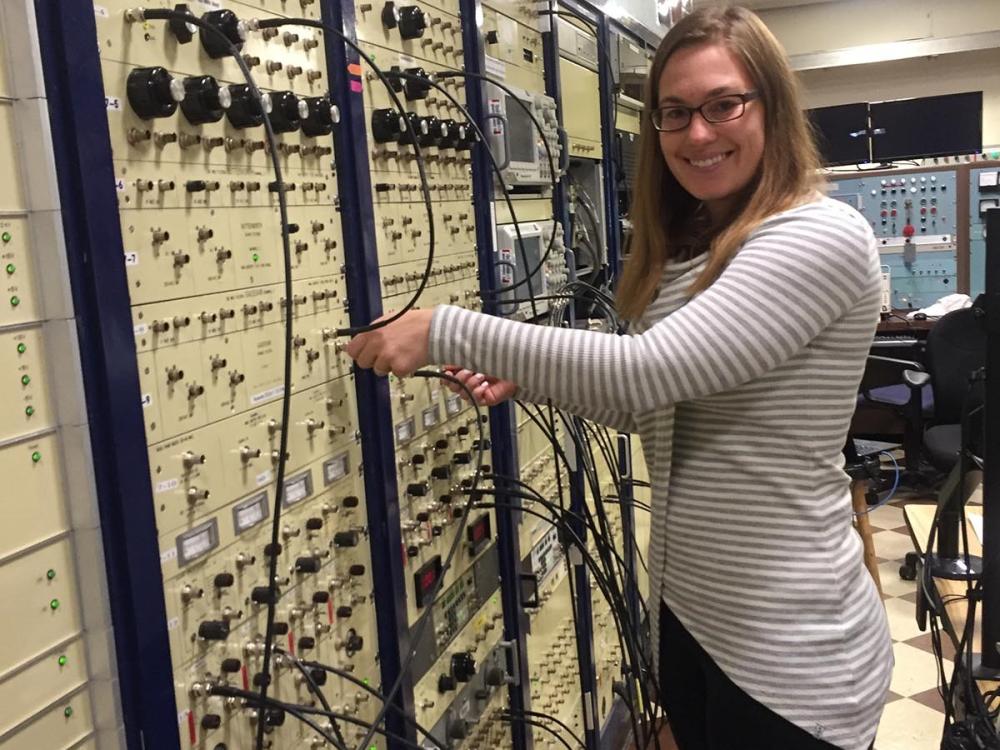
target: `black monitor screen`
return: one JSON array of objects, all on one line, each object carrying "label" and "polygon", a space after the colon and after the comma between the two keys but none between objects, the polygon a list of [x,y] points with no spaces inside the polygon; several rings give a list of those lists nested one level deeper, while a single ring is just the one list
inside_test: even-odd
[{"label": "black monitor screen", "polygon": [[817,143],[823,162],[827,166],[864,163],[869,161],[868,122],[868,104],[863,102],[812,109],[806,112],[814,127]]},{"label": "black monitor screen", "polygon": [[976,153],[982,150],[982,91],[875,103],[870,104],[873,133],[872,140],[873,160],[885,162],[902,159]]}]

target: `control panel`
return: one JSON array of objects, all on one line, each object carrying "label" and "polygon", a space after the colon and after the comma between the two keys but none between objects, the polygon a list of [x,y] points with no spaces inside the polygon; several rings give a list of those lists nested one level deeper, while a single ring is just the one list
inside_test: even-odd
[{"label": "control panel", "polygon": [[890,267],[892,307],[896,309],[917,309],[928,306],[941,297],[958,291],[957,263],[958,243],[957,187],[955,171],[915,172],[896,175],[833,177],[830,183],[830,196],[855,208],[868,220],[875,234],[883,264]]},{"label": "control panel", "polygon": [[995,164],[969,170],[969,254],[970,284],[969,294],[974,298],[985,291],[986,211],[1000,208],[1000,164]]}]

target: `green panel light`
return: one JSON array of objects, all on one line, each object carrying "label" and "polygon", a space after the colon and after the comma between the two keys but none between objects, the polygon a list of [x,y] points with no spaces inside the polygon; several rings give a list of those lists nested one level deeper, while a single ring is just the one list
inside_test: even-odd
[{"label": "green panel light", "polygon": [[31,379],[29,375],[23,375],[21,379],[22,385],[26,385],[25,386],[29,384]]},{"label": "green panel light", "polygon": [[58,658],[58,664],[60,667],[65,666],[68,662],[68,658],[64,655],[60,655]]},{"label": "green panel light", "polygon": [[9,243],[13,237],[9,231],[4,231],[0,237],[4,243]]},{"label": "green panel light", "polygon": [[22,342],[17,345],[17,352],[21,354],[25,353],[27,348],[25,344]]},{"label": "green panel light", "polygon": [[56,571],[53,569],[49,569],[46,574],[47,579],[49,580],[53,580],[56,576]]},{"label": "green panel light", "polygon": [[12,263],[8,263],[6,266],[6,272],[9,274],[13,274],[16,270],[16,266]]},{"label": "green panel light", "polygon": [[52,599],[49,604],[50,608],[50,609],[54,611],[58,609],[60,605],[60,603],[58,599]]},{"label": "green panel light", "polygon": [[42,454],[38,451],[34,451],[31,455],[31,457],[32,461],[36,463],[40,461],[42,457]]},{"label": "green panel light", "polygon": [[71,706],[67,706],[64,710],[64,715],[67,719],[68,718],[72,717],[73,713],[73,710]]},{"label": "green panel light", "polygon": [[253,253],[252,255],[252,259],[255,263],[259,261],[259,254],[257,253]]},{"label": "green panel light", "polygon": [[20,298],[16,295],[15,295],[10,298],[10,304],[15,307],[19,305],[20,303]]},{"label": "green panel light", "polygon": [[33,406],[29,405],[25,408],[25,414],[29,417],[33,415],[35,411]]}]

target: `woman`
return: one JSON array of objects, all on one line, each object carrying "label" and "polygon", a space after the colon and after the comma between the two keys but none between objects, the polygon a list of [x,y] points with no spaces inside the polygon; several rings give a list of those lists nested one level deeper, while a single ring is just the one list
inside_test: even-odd
[{"label": "woman", "polygon": [[632,251],[617,293],[621,314],[635,322],[632,336],[532,326],[446,306],[412,312],[386,328],[355,338],[347,349],[360,366],[405,376],[429,361],[460,363],[458,374],[490,406],[508,397],[542,400],[599,423],[640,433],[654,489],[649,558],[653,643],[658,643],[661,699],[681,750],[772,750],[830,748],[865,750],[873,741],[891,673],[892,652],[883,605],[863,564],[861,544],[852,527],[851,500],[841,452],[879,310],[879,263],[872,232],[859,213],[818,193],[818,161],[788,59],[759,18],[742,8],[705,8],[683,18],[665,37],[652,64],[639,157]]}]

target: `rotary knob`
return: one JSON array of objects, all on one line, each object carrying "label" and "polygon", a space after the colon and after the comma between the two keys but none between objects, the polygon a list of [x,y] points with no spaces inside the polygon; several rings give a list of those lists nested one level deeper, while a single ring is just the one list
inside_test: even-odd
[{"label": "rotary knob", "polygon": [[410,128],[404,128],[399,138],[399,144],[412,144],[415,142],[411,132],[416,134],[416,141],[423,145],[423,141],[428,135],[427,126],[422,117],[413,112],[408,112],[405,116]]},{"label": "rotary knob", "polygon": [[371,123],[372,136],[376,143],[385,143],[398,141],[404,126],[402,119],[393,109],[377,109],[372,112]]},{"label": "rotary knob", "polygon": [[309,108],[305,100],[300,98],[290,91],[272,93],[272,109],[270,116],[272,127],[275,133],[286,133],[298,130],[302,122],[309,114]]},{"label": "rotary knob", "polygon": [[202,30],[200,37],[205,52],[213,59],[221,59],[230,54],[230,44],[240,51],[247,36],[247,26],[231,10],[218,10],[205,13],[200,19],[222,34],[210,32],[206,29]]},{"label": "rotary knob", "polygon": [[[421,134],[419,137],[419,143],[422,147],[439,145],[445,139],[447,139],[449,131],[448,126],[435,116],[425,116],[420,119],[421,127]],[[422,133],[426,129],[426,136]]]},{"label": "rotary knob", "polygon": [[[422,81],[411,78],[407,78],[403,86],[406,100],[409,101],[425,99],[431,87],[430,83],[426,81]],[[427,73],[423,67],[416,67],[414,68],[406,68],[405,73],[423,78],[427,78]]]},{"label": "rotary knob", "polygon": [[180,107],[184,115],[191,124],[197,125],[218,122],[232,103],[232,98],[230,90],[219,86],[218,82],[211,76],[188,77],[184,82],[185,96],[180,103]]},{"label": "rotary knob", "polygon": [[411,5],[401,7],[398,12],[398,26],[402,39],[407,40],[415,39],[422,36],[427,27],[427,22],[426,15],[422,9],[415,5]]},{"label": "rotary knob", "polygon": [[452,119],[440,120],[443,130],[443,134],[439,141],[439,146],[443,148],[453,148],[460,138],[464,138],[465,132],[465,126]]},{"label": "rotary knob", "polygon": [[474,657],[471,652],[461,652],[456,654],[452,655],[451,660],[452,671],[457,681],[461,683],[469,682],[476,673],[476,665]]},{"label": "rotary knob", "polygon": [[[178,17],[172,17],[168,23],[168,28],[179,44],[185,44],[191,42],[197,28],[195,24]],[[194,18],[190,11],[189,6],[185,3],[175,4],[174,10],[178,13]]]},{"label": "rotary knob", "polygon": [[265,113],[270,113],[272,109],[270,94],[262,93],[262,100],[257,100],[247,84],[228,86],[231,103],[226,112],[227,119],[234,128],[241,129],[262,126]]},{"label": "rotary knob", "polygon": [[395,2],[385,2],[381,14],[381,21],[384,28],[391,29],[397,27],[399,20],[399,13],[395,5]]},{"label": "rotary knob", "polygon": [[149,68],[137,68],[130,73],[127,80],[126,90],[129,103],[138,116],[145,120],[173,115],[178,105],[185,97],[185,87],[182,81],[175,79],[164,67],[151,67]]},{"label": "rotary knob", "polygon": [[307,136],[313,137],[331,134],[335,122],[339,119],[338,114],[328,97],[311,97],[303,100],[306,104],[308,111],[308,115],[302,119],[301,126],[303,133]]}]

